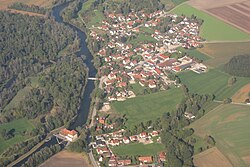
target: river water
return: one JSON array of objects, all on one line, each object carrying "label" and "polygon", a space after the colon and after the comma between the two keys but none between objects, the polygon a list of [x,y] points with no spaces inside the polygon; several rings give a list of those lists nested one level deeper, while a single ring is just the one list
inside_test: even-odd
[{"label": "river water", "polygon": [[[66,22],[64,22],[62,17],[61,16],[61,12],[68,6],[70,2],[69,2],[58,5],[52,8],[52,15],[54,18],[56,22],[61,23],[69,27],[75,31],[80,39],[80,50],[75,54],[80,57],[84,55],[85,59],[84,62],[86,65],[88,69],[88,76],[91,77],[95,77],[97,73],[97,71],[94,66],[92,61],[93,57],[87,46],[86,41],[86,34],[78,28]],[[94,81],[88,80],[82,99],[78,113],[78,114],[74,122],[70,125],[70,129],[74,129],[79,126],[81,126],[85,124],[87,120],[90,108],[91,98],[91,94],[95,87]],[[53,145],[57,143],[57,142],[54,136],[52,139],[44,144],[36,150],[33,154],[36,152],[40,151],[44,147]],[[15,165],[14,167],[18,167],[25,163],[28,159],[30,156],[27,157]]]}]

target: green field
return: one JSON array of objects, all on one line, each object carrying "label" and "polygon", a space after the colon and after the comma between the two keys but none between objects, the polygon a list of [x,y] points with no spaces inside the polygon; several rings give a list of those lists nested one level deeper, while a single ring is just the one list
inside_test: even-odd
[{"label": "green field", "polygon": [[250,78],[247,78],[237,77],[237,82],[232,86],[228,86],[228,80],[231,76],[216,69],[211,69],[207,72],[202,74],[197,74],[191,71],[184,72],[179,74],[178,75],[183,83],[188,87],[190,91],[195,93],[202,94],[213,94],[216,96],[215,100],[222,100],[226,98],[231,97],[242,87],[248,83],[250,82]]},{"label": "green field", "polygon": [[179,15],[184,14],[188,16],[194,15],[204,20],[204,22],[201,29],[201,36],[207,40],[210,41],[220,41],[229,40],[227,41],[234,40],[243,40],[250,39],[250,35],[226,23],[212,16],[194,8],[186,4],[184,4],[179,6],[173,10],[171,12]]},{"label": "green field", "polygon": [[249,130],[250,120],[250,106],[236,105],[231,104],[229,105],[220,105],[215,109],[211,111],[200,119],[194,122],[190,127],[195,128],[195,134],[201,137],[203,137],[208,134],[213,136],[215,138],[217,147],[230,161],[233,165],[238,167],[245,166],[249,166],[249,160],[247,165],[244,159],[249,159],[250,153],[250,134]]},{"label": "green field", "polygon": [[228,62],[233,56],[245,54],[249,54],[250,52],[250,42],[236,42],[232,43],[220,43],[208,44],[204,44],[204,47],[199,49],[197,49],[201,52],[210,56],[210,60],[206,60],[205,64],[206,64],[212,67],[217,67],[222,65]]},{"label": "green field", "polygon": [[153,93],[148,95],[140,96],[121,102],[115,102],[111,104],[112,109],[117,112],[123,115],[125,114],[128,119],[126,123],[127,127],[131,127],[142,122],[155,119],[159,117],[165,112],[170,112],[176,109],[176,105],[180,103],[183,98],[183,94],[181,89],[178,89],[174,88],[176,89],[171,89],[166,91],[162,91],[157,93]]},{"label": "green field", "polygon": [[144,93],[144,91],[145,87],[143,87],[138,83],[134,83],[136,84],[132,84],[128,87],[131,87],[128,89],[132,91],[137,95],[139,95]]},{"label": "green field", "polygon": [[13,129],[16,131],[14,132],[15,136],[14,137],[8,140],[4,140],[4,139],[0,137],[0,153],[4,151],[3,150],[10,146],[14,144],[25,140],[28,139],[28,136],[24,136],[20,134],[22,132],[26,130],[31,130],[35,128],[33,124],[29,121],[26,119],[18,119],[20,120],[15,120],[11,122],[5,124],[1,124],[0,127],[0,131],[2,131],[4,129],[9,130]]},{"label": "green field", "polygon": [[144,33],[140,33],[140,34],[136,36],[136,38],[129,41],[127,42],[135,46],[139,44],[140,43],[145,43],[146,41],[149,42],[156,43],[157,41],[157,40],[149,35],[148,35]]},{"label": "green field", "polygon": [[183,53],[186,53],[190,56],[197,58],[200,60],[206,61],[212,58],[207,55],[203,53],[196,49],[185,49],[181,47],[177,49]]},{"label": "green field", "polygon": [[137,156],[137,155],[141,156],[145,156],[149,155],[154,156],[152,155],[157,155],[159,152],[164,151],[164,146],[163,144],[155,143],[145,145],[141,143],[131,143],[133,144],[124,145],[113,147],[112,146],[112,150],[116,155],[121,156]]}]

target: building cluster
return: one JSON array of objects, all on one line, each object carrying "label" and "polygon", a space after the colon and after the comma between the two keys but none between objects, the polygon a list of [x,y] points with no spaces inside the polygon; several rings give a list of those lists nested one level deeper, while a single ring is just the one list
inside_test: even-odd
[{"label": "building cluster", "polygon": [[122,130],[115,132],[107,134],[103,134],[98,136],[95,136],[95,141],[91,143],[90,144],[92,148],[96,150],[97,156],[97,160],[99,164],[103,162],[105,160],[103,159],[108,159],[108,164],[105,165],[112,166],[125,166],[130,165],[128,166],[147,164],[152,164],[155,162],[161,163],[166,161],[166,154],[165,152],[161,152],[157,155],[153,156],[140,156],[136,157],[138,161],[141,164],[134,164],[131,159],[122,159],[112,151],[112,148],[117,146],[124,145],[128,145],[132,143],[139,143],[148,144],[153,143],[153,138],[157,138],[156,142],[162,142],[160,141],[159,132],[157,131],[152,131],[151,133],[145,132],[143,132],[137,135],[128,136],[124,136],[125,129],[124,131],[122,128]]},{"label": "building cluster", "polygon": [[[169,80],[168,71],[179,72],[189,68],[198,73],[206,72],[206,66],[198,63],[194,60],[187,56],[180,58],[171,57],[173,53],[180,54],[175,48],[180,47],[188,48],[195,47],[199,47],[201,39],[198,35],[199,33],[199,25],[197,21],[183,16],[179,17],[176,15],[168,14],[163,11],[157,11],[150,14],[146,14],[142,11],[140,12],[132,12],[125,16],[121,14],[116,14],[112,13],[107,15],[107,19],[103,21],[101,25],[92,29],[90,35],[96,40],[105,40],[97,32],[101,31],[109,36],[109,43],[98,51],[97,55],[102,60],[102,66],[100,72],[102,76],[106,76],[104,83],[104,87],[108,102],[109,101],[122,101],[128,98],[135,96],[134,92],[128,90],[129,84],[138,83],[143,86],[153,89],[161,88],[161,89],[176,82]],[[142,33],[140,27],[153,27],[154,31],[149,35],[150,38],[154,38],[156,42],[147,42],[141,41],[140,43],[132,45],[131,43],[120,40],[125,37],[127,39],[131,36],[135,36],[136,39]],[[169,19],[169,29],[164,32],[157,30],[157,25],[158,27],[167,16]]]}]

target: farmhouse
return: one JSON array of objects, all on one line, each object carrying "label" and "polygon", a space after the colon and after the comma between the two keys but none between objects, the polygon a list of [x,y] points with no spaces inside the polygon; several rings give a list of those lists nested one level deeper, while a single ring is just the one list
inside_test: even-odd
[{"label": "farmhouse", "polygon": [[78,134],[75,130],[71,130],[71,131],[65,128],[61,130],[59,134],[64,137],[67,138],[65,139],[71,142],[76,140],[78,136]]}]

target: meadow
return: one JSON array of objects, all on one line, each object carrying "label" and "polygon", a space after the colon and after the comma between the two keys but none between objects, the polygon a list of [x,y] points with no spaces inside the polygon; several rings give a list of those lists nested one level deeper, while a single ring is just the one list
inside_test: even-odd
[{"label": "meadow", "polygon": [[35,128],[34,126],[29,120],[25,119],[17,119],[19,120],[15,120],[8,123],[2,124],[0,126],[0,132],[4,129],[6,129],[8,131],[14,129],[14,137],[8,140],[4,140],[1,136],[0,139],[0,153],[4,151],[4,149],[5,149],[10,146],[14,144],[25,140],[29,137],[21,134],[22,132],[27,130],[29,131]]},{"label": "meadow", "polygon": [[212,67],[218,67],[228,62],[233,56],[245,54],[249,54],[250,52],[250,42],[234,42],[230,43],[218,43],[204,44],[204,47],[197,50],[205,54],[210,56],[210,59],[208,60],[204,63]]},{"label": "meadow", "polygon": [[169,90],[168,90],[141,96],[138,96],[134,98],[121,102],[115,102],[111,104],[112,110],[123,115],[125,114],[128,119],[127,123],[125,124],[129,127],[133,127],[133,126],[138,124],[141,122],[145,122],[149,120],[153,120],[157,118],[161,117],[162,114],[166,112],[171,112],[175,110],[178,103],[179,104],[183,98],[183,93],[181,89],[174,88]]},{"label": "meadow", "polygon": [[250,39],[250,35],[240,30],[235,27],[228,24],[202,11],[192,7],[186,4],[183,4],[173,9],[171,12],[179,15],[184,14],[188,16],[196,15],[199,18],[204,20],[204,22],[201,28],[201,32],[200,35],[208,41],[222,41],[241,40],[245,40]]},{"label": "meadow", "polygon": [[185,49],[181,47],[177,49],[179,50],[177,51],[181,51],[183,53],[187,53],[188,55],[199,59],[199,60],[206,61],[212,58],[206,54],[201,52],[197,49]]},{"label": "meadow", "polygon": [[113,147],[111,148],[114,153],[119,156],[136,156],[138,155],[143,156],[147,156],[152,155],[150,156],[157,155],[159,152],[164,151],[164,145],[159,143],[145,144],[147,145],[145,145],[141,143],[131,143],[133,144],[124,145]]},{"label": "meadow", "polygon": [[197,74],[191,71],[181,72],[183,73],[178,74],[181,80],[189,89],[192,92],[200,94],[213,94],[217,97],[214,98],[217,100],[222,100],[229,97],[229,98],[233,96],[239,89],[245,85],[250,82],[250,78],[236,77],[237,79],[236,83],[232,86],[228,86],[228,81],[231,76],[216,69],[211,69],[207,72],[202,74]]},{"label": "meadow", "polygon": [[216,143],[216,147],[225,155],[227,159],[229,159],[233,166],[237,166],[242,167],[250,165],[250,135],[249,131],[250,111],[250,106],[242,105],[237,105],[229,104],[227,105],[221,105],[216,108],[208,113],[200,119],[191,124],[190,127],[194,128],[196,135],[203,137],[208,134],[214,136]]}]

